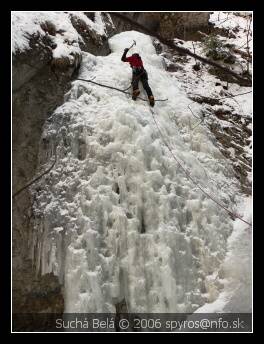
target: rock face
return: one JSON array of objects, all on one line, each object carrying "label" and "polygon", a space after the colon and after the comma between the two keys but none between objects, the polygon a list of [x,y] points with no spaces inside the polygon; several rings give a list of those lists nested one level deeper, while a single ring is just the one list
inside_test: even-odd
[{"label": "rock face", "polygon": [[[88,52],[94,55],[107,55],[110,51],[107,38],[118,32],[135,29],[124,23],[113,18],[115,29],[109,15],[89,12],[81,15],[69,13],[69,18],[72,26],[79,36],[79,40],[67,40],[63,32],[48,20],[41,23],[42,33],[37,32],[29,35],[29,49],[14,52],[13,61],[13,195],[37,174],[37,169],[44,170],[50,166],[54,158],[55,141],[60,139],[62,149],[60,154],[71,149],[78,159],[76,172],[80,172],[79,163],[85,164],[89,150],[89,157],[95,160],[96,152],[86,142],[90,137],[97,135],[90,126],[71,127],[72,137],[61,127],[63,123],[67,129],[69,125],[67,121],[75,110],[56,114],[54,118],[58,120],[59,137],[56,130],[50,132],[50,137],[42,136],[44,124],[53,128],[57,124],[49,118],[59,106],[66,100],[65,95],[71,88],[71,82],[77,74],[82,60],[82,51]],[[13,312],[44,312],[63,313],[66,302],[64,298],[63,277],[49,270],[43,275],[37,272],[43,270],[43,266],[37,268],[46,253],[48,247],[41,247],[40,242],[45,242],[48,225],[47,221],[37,218],[38,212],[31,210],[34,203],[43,190],[34,184],[34,194],[27,189],[17,195],[13,200]],[[140,23],[168,38],[178,37],[187,39],[194,29],[207,28],[209,13],[132,13],[127,14]],[[237,117],[229,119],[231,114],[218,109],[215,115],[219,120],[232,121],[232,125],[226,127],[227,136],[223,136],[223,127],[213,127],[213,123],[208,123],[216,138],[220,131],[224,155],[226,149],[233,148],[227,156],[235,161],[233,154],[237,155],[241,153],[239,147],[248,143],[251,135],[247,120],[243,122]],[[237,175],[244,186],[250,160],[241,154]],[[121,213],[120,224],[110,223],[98,223],[99,228],[116,226],[121,228],[124,217],[127,224],[133,221],[131,213]],[[73,97],[72,105],[87,92],[86,86],[79,85],[67,95]],[[118,199],[122,197],[122,185],[114,184],[110,193],[116,200],[116,206],[121,207]],[[89,162],[87,169],[83,169],[83,181],[87,179],[86,172],[95,176],[91,183],[97,183],[96,162],[94,166]],[[107,136],[104,129],[102,136],[98,137],[98,145],[102,151],[114,138]],[[64,42],[64,47],[70,51],[67,56],[56,56],[54,52],[60,39]],[[90,240],[74,243],[73,252],[84,249],[80,245],[87,244],[87,251],[93,261],[94,253],[88,251],[89,246],[94,241]],[[78,207],[85,213],[89,201],[89,188],[83,188],[85,193],[80,200],[82,207]],[[147,233],[144,212],[139,213],[139,236]],[[126,299],[117,299],[114,305],[117,313],[121,313],[127,309]],[[186,212],[178,215],[184,226],[192,221],[192,216],[187,208]],[[199,255],[201,251],[199,242],[193,240],[190,245],[190,254]],[[170,64],[171,72],[184,70],[183,61],[176,60],[177,64]],[[62,247],[67,244],[60,227],[56,227],[58,240]],[[33,226],[37,223],[42,223],[43,227],[39,226],[38,237],[33,246]],[[69,198],[74,197],[80,178],[76,184],[69,184]],[[99,19],[104,23],[105,35],[95,30]],[[130,128],[121,115],[120,122],[116,121],[117,129],[115,133],[120,131],[118,125]],[[101,203],[94,199],[95,205],[99,204],[98,213],[90,215],[95,218],[101,218]],[[63,156],[60,156],[62,171],[67,179],[68,165],[63,166]],[[108,265],[109,253],[102,244],[101,250]],[[160,175],[153,174],[154,188],[158,187]],[[204,264],[211,272],[212,262],[209,258]],[[72,285],[77,291],[79,280],[73,278]],[[204,302],[192,295],[194,305]],[[100,95],[88,94],[97,103]],[[65,221],[65,226],[70,225],[66,214],[61,214]],[[44,212],[43,203],[39,202],[39,214]],[[179,198],[185,193],[184,189],[178,188]],[[205,293],[206,289],[201,282],[199,289]],[[241,141],[243,130],[249,134]],[[87,26],[87,18],[96,25]],[[32,262],[37,252],[40,260]],[[49,269],[52,259],[48,259],[46,265]],[[50,216],[51,223],[59,215]],[[181,244],[181,233],[179,233],[177,243]],[[235,138],[233,146],[229,145],[231,138]],[[237,122],[240,127],[238,131],[234,132]],[[56,173],[48,178],[56,180]],[[228,224],[226,237],[231,231]],[[191,273],[190,280],[196,280]],[[49,189],[47,195],[53,195]],[[244,167],[243,174],[239,169]],[[62,189],[58,183],[58,191]],[[59,263],[64,262],[63,256]],[[177,202],[171,198],[171,203]],[[213,264],[219,264],[216,259]],[[92,63],[88,67],[94,68]],[[129,116],[128,123],[132,123]],[[132,169],[132,176],[136,173]],[[50,247],[54,244],[50,240]],[[183,292],[181,298],[186,297]],[[164,300],[165,307],[168,302]],[[195,205],[190,204],[191,209]],[[215,245],[219,245],[217,239]],[[169,191],[164,189],[165,194]],[[181,257],[176,258],[180,261]]]},{"label": "rock face", "polygon": [[[95,55],[106,55],[110,53],[110,50],[108,44],[107,37],[113,34],[114,30],[111,18],[107,13],[101,13],[102,20],[104,22],[107,35],[99,35],[87,25],[85,21],[81,18],[75,15],[71,15],[71,21],[73,26],[82,37],[83,41],[84,42],[80,42],[80,47],[83,51],[88,52]],[[84,12],[86,16],[93,20],[94,20],[94,12]]]},{"label": "rock face", "polygon": [[[206,109],[204,112],[204,116],[206,119],[206,123],[214,135],[218,143],[218,147],[224,156],[231,161],[236,177],[239,181],[242,192],[251,196],[251,189],[252,187],[251,182],[248,178],[248,174],[251,173],[252,167],[252,160],[251,156],[247,151],[252,148],[252,129],[251,131],[252,123],[252,119],[250,116],[246,115],[240,110],[243,113],[240,113],[231,106],[227,107],[219,100],[208,97],[189,96],[191,99],[201,104],[206,105]],[[223,91],[221,94],[226,95]]]},{"label": "rock face", "polygon": [[[67,40],[63,35],[64,33],[48,20],[44,20],[40,25],[39,31],[28,34],[28,49],[14,49],[13,54],[12,69],[13,83],[12,107],[13,163],[13,194],[19,190],[34,177],[39,162],[38,158],[39,146],[43,124],[57,107],[63,103],[65,93],[70,89],[71,83],[78,71],[82,58],[81,49],[96,55],[105,55],[109,53],[109,49],[106,34],[112,29],[111,18],[105,14],[100,18],[105,25],[106,35],[97,32],[85,22],[85,18],[73,14],[69,16],[73,27],[80,36],[80,49],[70,50],[76,42]],[[30,312],[54,312],[59,313],[63,311],[63,300],[61,287],[57,277],[52,274],[42,276],[38,276],[32,261],[32,253],[29,248],[32,232],[32,205],[33,201],[28,188],[13,198],[13,313]],[[69,50],[69,56],[57,57],[54,53],[59,38],[63,38],[64,48]]]},{"label": "rock face", "polygon": [[252,119],[249,117],[243,117],[236,113],[230,112],[232,111],[220,108],[216,110],[211,109],[211,110],[219,120],[227,125],[222,126],[217,122],[212,120],[208,121],[210,128],[219,142],[220,149],[224,156],[231,160],[236,176],[240,183],[242,191],[251,196],[251,189],[252,187],[251,183],[248,179],[248,173],[250,173],[252,169],[252,160],[247,151],[247,147],[251,145],[252,130],[248,127],[252,125]]},{"label": "rock face", "polygon": [[[210,12],[166,12],[162,13],[150,12],[142,13],[144,12],[131,12],[126,14],[127,16],[151,30],[158,33],[164,37],[169,39],[178,38],[184,39],[188,39],[193,33],[199,29],[203,29],[208,27]],[[133,29],[131,25],[123,22],[120,20],[113,17],[113,21],[116,27],[118,32],[124,31]]]},{"label": "rock face", "polygon": [[[251,195],[252,182],[250,177],[252,169],[252,160],[251,156],[252,142],[252,115],[249,107],[245,106],[247,101],[243,96],[247,97],[247,92],[250,100],[251,84],[250,80],[245,82],[235,79],[231,75],[213,67],[208,67],[207,72],[200,64],[197,71],[195,71],[196,64],[194,60],[185,55],[182,55],[164,46],[156,39],[154,43],[157,53],[163,56],[166,70],[174,74],[176,78],[181,80],[188,93],[189,98],[193,101],[201,105],[200,120],[200,124],[208,127],[216,139],[217,145],[222,154],[232,163],[232,167],[242,192],[247,195]],[[251,60],[245,50],[238,49],[235,40],[230,40],[230,33],[234,34],[234,28],[230,27],[226,28],[210,26],[210,31],[212,35],[219,35],[223,41],[222,46],[228,51],[235,61],[232,65],[232,69],[239,67],[238,71],[241,72],[241,65],[246,70],[248,59],[251,66]],[[205,44],[203,39],[201,42],[189,43],[178,40],[177,44],[189,48],[195,46],[200,48],[200,55],[204,48]],[[201,75],[212,85],[208,91],[203,91],[203,94],[199,94],[198,90],[203,89],[204,85],[202,80],[200,80]],[[238,37],[246,37],[246,32],[241,29],[236,28]],[[226,61],[224,57],[220,62],[230,68],[230,60]],[[241,97],[233,97],[233,95],[242,93]],[[210,36],[202,34],[201,38],[207,38]],[[204,71],[200,75],[200,68]],[[192,68],[193,74],[189,73]],[[200,112],[197,110],[196,116]]]}]

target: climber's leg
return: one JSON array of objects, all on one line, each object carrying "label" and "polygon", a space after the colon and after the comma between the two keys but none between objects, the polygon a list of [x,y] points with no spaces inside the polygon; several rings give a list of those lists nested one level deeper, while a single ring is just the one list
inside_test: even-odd
[{"label": "climber's leg", "polygon": [[144,88],[148,96],[150,105],[153,106],[154,106],[155,103],[153,93],[152,95],[152,91],[148,83],[148,76],[146,71],[141,77],[141,81]]},{"label": "climber's leg", "polygon": [[137,97],[140,93],[138,86],[139,80],[139,78],[138,78],[136,73],[133,73],[132,76],[132,86],[133,90],[132,99],[135,100],[136,100]]},{"label": "climber's leg", "polygon": [[140,78],[143,86],[148,96],[148,97],[153,96],[152,91],[148,83],[148,76],[146,71]]}]

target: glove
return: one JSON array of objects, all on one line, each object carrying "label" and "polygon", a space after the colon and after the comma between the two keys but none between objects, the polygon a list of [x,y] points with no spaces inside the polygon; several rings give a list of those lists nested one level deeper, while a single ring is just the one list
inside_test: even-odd
[{"label": "glove", "polygon": [[124,51],[124,52],[128,52],[129,50],[129,48],[125,48]]}]

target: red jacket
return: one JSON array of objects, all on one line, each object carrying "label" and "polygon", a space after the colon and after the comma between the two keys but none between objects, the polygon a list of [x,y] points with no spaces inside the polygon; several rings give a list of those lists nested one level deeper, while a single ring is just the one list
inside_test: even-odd
[{"label": "red jacket", "polygon": [[137,54],[133,54],[132,56],[128,57],[126,57],[126,53],[128,52],[124,52],[124,53],[121,59],[124,62],[129,62],[132,69],[133,68],[138,68],[143,67],[143,63],[140,56]]}]

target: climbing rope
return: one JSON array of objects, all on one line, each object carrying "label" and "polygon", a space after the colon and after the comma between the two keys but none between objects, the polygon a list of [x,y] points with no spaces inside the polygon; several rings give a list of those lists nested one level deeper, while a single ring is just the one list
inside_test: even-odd
[{"label": "climbing rope", "polygon": [[[111,89],[116,90],[125,94],[132,95],[128,92],[125,91],[127,90],[122,90],[118,88],[102,84],[95,82],[91,80],[89,80],[78,78],[79,79],[75,79],[78,80],[88,82],[95,84],[99,86]],[[167,99],[155,99],[155,102],[160,101],[166,101],[169,99],[165,98]],[[137,98],[142,100],[144,101],[148,101],[148,99],[140,98],[142,97],[137,97]],[[130,89],[130,86],[129,87]]]},{"label": "climbing rope", "polygon": [[[252,225],[252,224],[243,219],[238,215],[228,209],[214,198],[208,193],[203,189],[201,187],[191,176],[189,172],[185,169],[177,158],[168,144],[165,140],[163,135],[159,127],[154,115],[154,110],[150,109],[154,122],[160,134],[160,136],[163,142],[170,152],[174,160],[175,160],[185,173],[188,179],[190,179],[200,190],[203,193],[213,201],[227,212],[234,218],[238,218],[239,219],[250,226]],[[24,190],[41,178],[46,174],[50,172],[54,166],[57,160],[57,155],[55,149],[55,159],[51,166],[45,171],[40,175],[28,183],[12,195],[12,198],[14,198]],[[131,94],[128,92],[126,92],[127,88],[126,90],[122,90],[111,86],[105,85],[89,80],[79,78],[75,80],[78,80],[88,82],[95,84],[99,86],[104,87],[111,89],[113,89],[126,94]],[[167,99],[158,99],[154,101],[165,101],[169,99]],[[143,101],[147,101],[147,99],[144,99],[140,97],[137,97]]]},{"label": "climbing rope", "polygon": [[[154,122],[160,134],[162,140],[165,145],[169,150],[174,159],[179,165],[182,168],[186,175],[200,190],[203,193],[209,198],[231,215],[233,218],[237,218],[239,219],[250,226],[252,225],[252,224],[243,219],[238,215],[228,209],[218,201],[209,194],[203,189],[201,187],[191,176],[189,172],[185,169],[174,154],[172,150],[165,140],[160,129],[154,116],[154,113],[152,109],[150,109]],[[111,89],[113,89],[126,94],[131,94],[125,91],[111,86],[105,85],[95,82],[91,80],[87,80],[78,78],[77,80],[88,82],[90,82],[99,86],[104,87]],[[169,99],[157,99],[159,100],[154,100],[157,101],[165,101]],[[147,100],[140,97],[138,97],[138,98],[144,101],[148,101]]]},{"label": "climbing rope", "polygon": [[14,198],[20,194],[23,191],[36,182],[51,171],[55,165],[57,160],[57,152],[55,148],[55,157],[54,161],[50,167],[38,176],[29,182],[20,189],[13,194],[12,197],[13,198]]},{"label": "climbing rope", "polygon": [[175,160],[185,173],[188,179],[190,179],[200,190],[204,194],[227,212],[234,218],[240,219],[242,221],[248,225],[251,226],[252,224],[243,219],[238,215],[228,209],[222,204],[213,197],[203,189],[201,187],[192,177],[189,172],[185,169],[177,158],[174,154],[171,148],[166,141],[156,120],[154,115],[154,111],[151,109],[150,109],[154,122],[160,134],[160,136],[163,142],[170,152],[174,160]]}]

